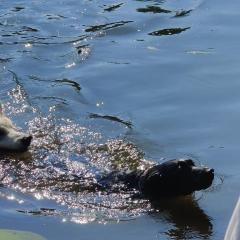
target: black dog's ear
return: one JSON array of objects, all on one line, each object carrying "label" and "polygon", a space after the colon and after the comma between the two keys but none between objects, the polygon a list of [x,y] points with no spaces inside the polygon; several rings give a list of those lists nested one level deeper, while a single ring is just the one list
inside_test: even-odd
[{"label": "black dog's ear", "polygon": [[195,166],[195,164],[193,160],[191,159],[187,159],[185,160],[180,160],[180,162],[184,162],[189,166]]},{"label": "black dog's ear", "polygon": [[182,169],[189,168],[189,165],[187,164],[188,163],[183,160],[179,160],[177,164],[177,165],[179,169],[184,168]]},{"label": "black dog's ear", "polygon": [[192,169],[193,166],[195,166],[194,162],[190,159],[186,159],[188,160],[179,160],[177,161],[177,165],[178,169]]}]

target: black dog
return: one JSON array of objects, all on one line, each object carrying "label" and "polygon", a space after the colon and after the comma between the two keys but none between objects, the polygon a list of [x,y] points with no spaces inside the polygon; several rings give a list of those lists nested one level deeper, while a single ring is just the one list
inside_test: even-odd
[{"label": "black dog", "polygon": [[175,197],[183,195],[187,195],[191,194],[196,191],[208,188],[211,185],[214,178],[214,170],[206,167],[197,167],[192,160],[188,159],[189,160],[171,160],[158,165],[153,166],[143,171],[139,170],[126,174],[113,173],[101,179],[99,183],[105,185],[105,187],[109,188],[113,185],[113,181],[117,183],[121,182],[129,188],[133,188],[137,190],[145,197],[151,200],[155,200],[160,199],[166,197]]},{"label": "black dog", "polygon": [[142,194],[146,196],[151,199],[157,199],[163,197],[170,197],[182,195],[187,195],[199,190],[206,189],[211,185],[214,178],[214,170],[206,167],[196,167],[193,161],[189,159],[190,160],[174,160],[168,161],[159,165],[153,166],[152,168],[148,169],[141,174],[138,183],[138,187]]}]

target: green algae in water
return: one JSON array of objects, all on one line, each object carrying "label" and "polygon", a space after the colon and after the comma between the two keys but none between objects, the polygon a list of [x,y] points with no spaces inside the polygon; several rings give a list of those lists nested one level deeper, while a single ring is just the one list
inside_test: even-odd
[{"label": "green algae in water", "polygon": [[0,239],[9,240],[46,240],[45,238],[37,234],[30,232],[24,231],[20,231],[4,229],[0,229]]}]

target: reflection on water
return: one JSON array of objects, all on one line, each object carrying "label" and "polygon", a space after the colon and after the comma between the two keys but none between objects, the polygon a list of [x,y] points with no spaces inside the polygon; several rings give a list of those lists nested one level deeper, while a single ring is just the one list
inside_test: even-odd
[{"label": "reflection on water", "polygon": [[114,4],[110,6],[106,6],[106,8],[104,8],[104,11],[109,11],[110,12],[115,10],[123,5],[123,3],[118,3],[120,4]]},{"label": "reflection on water", "polygon": [[[32,108],[32,114],[36,116],[28,122],[28,128],[34,139],[30,151],[22,154],[1,154],[0,171],[0,176],[3,189],[0,197],[8,199],[9,195],[4,193],[4,188],[9,188],[13,190],[11,199],[22,203],[16,211],[23,214],[47,216],[58,216],[64,221],[70,221],[83,224],[91,222],[125,221],[133,219],[146,212],[152,213],[151,215],[160,220],[168,222],[175,227],[163,233],[172,238],[179,239],[199,235],[206,237],[212,235],[212,225],[209,218],[198,205],[192,197],[182,199],[161,201],[157,203],[151,203],[143,199],[131,198],[136,194],[131,190],[104,191],[98,184],[98,178],[102,175],[117,169],[126,171],[130,169],[143,168],[151,163],[144,160],[144,155],[133,144],[117,139],[105,141],[101,133],[94,132],[68,119],[55,119],[53,107],[49,116],[39,116],[37,111]],[[47,199],[56,201],[54,208],[42,207],[34,209],[28,207],[28,199],[15,199],[15,194],[20,191],[25,194],[29,194],[36,199]],[[17,87],[11,97],[22,109],[18,109],[13,106],[4,105],[5,109],[9,108],[13,113],[24,112],[28,99],[23,88]],[[120,119],[108,115],[107,120],[116,121],[122,123]],[[115,185],[112,189],[120,189],[123,187]]]},{"label": "reflection on water", "polygon": [[173,226],[164,233],[170,239],[190,239],[196,237],[200,239],[212,239],[213,227],[211,222],[211,218],[205,213],[203,209],[200,208],[197,201],[192,197],[190,196],[185,198],[180,198],[172,200],[161,201],[153,204],[153,207],[158,210],[158,213],[154,213],[153,217],[162,221],[167,221]]},{"label": "reflection on water", "polygon": [[150,5],[146,6],[145,8],[138,8],[137,11],[140,12],[147,13],[145,12],[160,13],[171,13],[171,11],[169,10],[164,9],[158,6],[148,6]]},{"label": "reflection on water", "polygon": [[[36,215],[54,215],[78,223],[86,223],[94,221],[100,222],[111,221],[119,221],[134,218],[149,209],[149,203],[144,200],[138,200],[132,201],[131,196],[135,193],[130,190],[119,192],[101,190],[101,186],[97,183],[97,179],[106,173],[116,168],[129,168],[141,162],[142,155],[138,151],[134,145],[125,142],[121,140],[114,140],[103,143],[104,139],[100,133],[94,132],[87,128],[75,123],[68,119],[55,119],[53,110],[47,117],[37,116],[28,122],[29,131],[33,137],[33,141],[29,152],[21,154],[1,154],[0,170],[1,176],[1,182],[3,186],[25,193],[31,194],[37,199],[45,199],[54,200],[56,204],[54,209],[50,209],[42,207],[38,210],[30,209],[24,209],[24,203],[18,212]],[[19,89],[12,97],[24,106],[26,104],[26,97]],[[12,112],[24,112],[24,109],[18,110],[11,106]],[[61,206],[65,206],[63,210]]]},{"label": "reflection on water", "polygon": [[175,28],[167,29],[163,29],[149,33],[149,35],[159,36],[164,35],[169,35],[178,34],[187,30],[191,28],[189,27],[185,27],[187,28]]},{"label": "reflection on water", "polygon": [[133,21],[119,21],[121,22],[116,22],[110,23],[99,25],[91,26],[85,29],[86,32],[94,32],[102,30],[106,30],[116,28],[124,25],[128,23],[130,23]]},{"label": "reflection on water", "polygon": [[[88,146],[88,142],[98,142],[102,135],[92,132],[87,129],[75,124],[68,120],[62,120],[57,125],[56,121],[50,116],[43,118],[36,118],[29,122],[29,129],[34,138],[32,148],[29,153],[18,155],[2,155],[0,167],[1,171],[1,181],[3,185],[22,192],[29,193],[39,199],[47,198],[56,201],[56,209],[49,213],[67,217],[77,222],[84,218],[88,223],[88,212],[92,212],[90,221],[94,221],[121,220],[124,216],[125,218],[137,216],[143,211],[142,204],[146,207],[143,201],[138,201],[132,202],[130,198],[133,193],[130,191],[115,193],[102,192],[97,183],[98,175],[105,171],[109,171],[103,163],[108,162],[110,167],[109,153],[104,150],[95,143]],[[118,153],[116,162],[122,160],[122,154],[130,161],[132,153],[136,160],[136,150],[130,148],[122,150],[122,153],[110,145],[117,145],[109,142],[105,148],[112,152],[116,151]],[[66,206],[65,212],[59,213],[58,204]],[[117,148],[124,147],[119,141]],[[48,212],[40,210],[40,213],[47,214]],[[23,209],[29,213],[36,213],[32,210],[28,211]]]},{"label": "reflection on water", "polygon": [[[32,209],[24,205],[25,200],[17,199],[22,203],[16,211],[23,214],[46,216],[58,216],[64,221],[71,221],[77,223],[84,224],[92,222],[105,223],[111,221],[120,221],[131,220],[144,213],[149,212],[157,220],[161,222],[168,222],[172,227],[163,234],[172,239],[190,239],[196,236],[202,239],[211,239],[212,231],[212,224],[210,219],[199,206],[197,202],[191,197],[168,200],[152,203],[142,199],[132,198],[136,193],[129,190],[107,192],[98,187],[97,180],[100,175],[116,169],[132,169],[144,167],[144,165],[150,164],[143,159],[143,153],[138,150],[133,144],[120,140],[112,140],[102,143],[102,136],[100,133],[92,132],[88,129],[77,124],[68,119],[62,119],[58,120],[54,118],[53,113],[45,117],[36,117],[28,123],[30,133],[34,136],[34,140],[30,151],[21,155],[1,155],[0,169],[2,186],[31,195],[37,199],[50,199],[56,202],[54,208],[41,207],[37,209]],[[4,195],[4,190],[1,197],[9,198],[9,195]],[[117,189],[122,186],[114,186]],[[15,201],[14,193],[12,196]]]},{"label": "reflection on water", "polygon": [[[62,220],[80,223],[98,222],[105,223],[115,221],[138,219],[147,219],[145,212],[150,212],[156,221],[161,220],[156,228],[163,225],[164,231],[159,231],[159,239],[220,239],[223,235],[222,227],[227,221],[223,215],[231,212],[230,201],[239,184],[232,177],[227,178],[234,186],[229,187],[227,196],[220,188],[203,193],[204,197],[198,201],[187,199],[172,203],[161,202],[157,206],[146,201],[131,198],[134,193],[130,191],[114,192],[105,192],[96,185],[99,176],[120,166],[124,170],[146,165],[144,153],[155,162],[177,157],[191,157],[213,167],[223,175],[236,176],[239,165],[238,129],[239,123],[239,69],[237,65],[239,61],[238,46],[238,2],[190,0],[98,1],[80,1],[74,0],[52,1],[13,1],[2,0],[0,12],[0,101],[4,103],[4,110],[21,128],[32,133],[35,139],[29,152],[22,155],[1,155],[0,168],[1,187],[0,192],[1,201],[5,204],[15,200],[16,205],[10,209],[16,216],[23,214],[29,215],[56,216]],[[152,222],[147,220],[147,240],[156,237]],[[122,232],[115,235],[124,238],[125,225]],[[135,237],[140,240],[145,239],[143,235]],[[214,206],[217,200],[220,206]],[[135,226],[133,220],[131,227]],[[210,218],[205,212],[209,212]]]}]

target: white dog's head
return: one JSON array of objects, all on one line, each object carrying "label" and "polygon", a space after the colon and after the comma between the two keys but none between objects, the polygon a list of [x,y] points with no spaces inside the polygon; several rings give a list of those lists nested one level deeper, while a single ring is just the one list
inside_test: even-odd
[{"label": "white dog's head", "polygon": [[32,138],[32,136],[18,131],[12,123],[10,119],[5,116],[2,111],[1,104],[0,107],[0,150],[13,151],[18,151],[23,152],[27,150],[31,142]]}]

